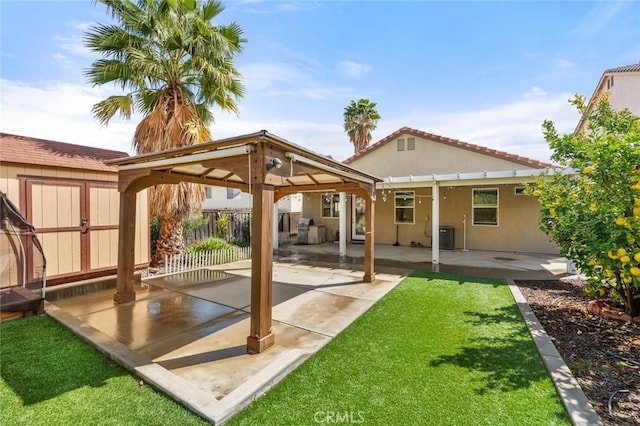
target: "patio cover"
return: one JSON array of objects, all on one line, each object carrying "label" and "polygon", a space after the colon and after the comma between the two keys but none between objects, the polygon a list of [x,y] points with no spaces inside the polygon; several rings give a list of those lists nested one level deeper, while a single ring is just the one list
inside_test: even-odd
[{"label": "patio cover", "polygon": [[273,238],[274,203],[284,196],[302,192],[333,191],[355,194],[366,200],[366,220],[364,282],[374,282],[374,220],[375,186],[381,179],[305,149],[263,130],[256,133],[154,153],[107,161],[106,163],[118,168],[118,189],[120,193],[118,268],[117,285],[114,301],[118,303],[135,301],[134,280],[134,240],[137,191],[154,185],[189,182],[214,186],[237,188],[253,195],[252,238],[251,317],[250,333],[247,339],[248,352],[259,353],[274,344],[274,335],[271,330]]}]

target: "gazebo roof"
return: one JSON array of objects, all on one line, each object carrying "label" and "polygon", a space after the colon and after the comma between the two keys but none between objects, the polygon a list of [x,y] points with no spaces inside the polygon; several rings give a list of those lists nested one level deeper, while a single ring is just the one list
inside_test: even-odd
[{"label": "gazebo roof", "polygon": [[[277,194],[284,195],[298,192],[342,190],[361,188],[371,192],[380,178],[361,171],[327,157],[320,155],[263,130],[255,133],[170,150],[107,161],[109,165],[117,167],[121,175],[129,173],[139,176],[143,172],[149,175],[156,183],[184,181],[216,186],[224,186],[238,188],[250,193],[252,184],[263,183],[273,185]],[[255,180],[262,173],[265,181],[259,183]]]}]

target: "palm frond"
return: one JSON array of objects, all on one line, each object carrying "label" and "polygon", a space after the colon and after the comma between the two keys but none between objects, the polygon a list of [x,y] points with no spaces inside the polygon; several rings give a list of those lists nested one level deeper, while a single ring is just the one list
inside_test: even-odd
[{"label": "palm frond", "polygon": [[210,0],[203,4],[201,11],[201,17],[204,22],[210,21],[224,11],[224,7],[220,1]]},{"label": "palm frond", "polygon": [[182,217],[191,215],[201,209],[204,198],[204,190],[202,185],[183,182],[175,185],[157,185],[150,190],[149,198],[151,209],[151,215],[163,215],[165,214]]},{"label": "palm frond", "polygon": [[[192,144],[212,139],[208,125],[214,122],[210,107],[217,105],[224,110],[238,113],[237,101],[246,93],[240,80],[241,75],[234,65],[234,59],[241,51],[246,40],[241,27],[235,22],[218,27],[212,23],[225,9],[219,0],[97,0],[106,5],[116,24],[110,25],[98,24],[89,28],[84,36],[84,43],[93,51],[101,55],[85,72],[86,79],[95,85],[116,84],[128,95],[110,97],[94,105],[93,112],[97,119],[105,125],[117,112],[128,118],[134,109],[144,115],[134,133],[133,144],[137,152],[143,154]],[[204,193],[198,185],[182,184],[165,187],[159,186],[152,191],[151,206],[155,213],[182,216],[200,208]]]},{"label": "palm frond", "polygon": [[344,129],[347,133],[351,142],[354,146],[354,151],[357,152],[367,147],[372,138],[371,132],[377,128],[377,121],[381,118],[376,109],[377,104],[369,101],[368,99],[361,99],[356,102],[352,100],[348,106],[344,110]]},{"label": "palm frond", "polygon": [[91,67],[85,70],[84,74],[88,81],[95,86],[113,83],[121,87],[122,91],[128,88],[135,88],[136,86],[134,79],[137,75],[135,71],[128,63],[113,59],[101,59],[94,61]]},{"label": "palm frond", "polygon": [[160,106],[157,106],[152,112],[142,119],[136,128],[133,144],[138,153],[142,154],[160,151],[166,149],[164,141],[165,141],[164,135],[167,115],[164,109]]},{"label": "palm frond", "polygon": [[131,96],[127,95],[114,96],[109,97],[106,99],[95,104],[92,108],[93,115],[98,119],[101,124],[106,125],[115,114],[119,112],[121,117],[125,119],[129,119],[131,115],[133,105]]}]

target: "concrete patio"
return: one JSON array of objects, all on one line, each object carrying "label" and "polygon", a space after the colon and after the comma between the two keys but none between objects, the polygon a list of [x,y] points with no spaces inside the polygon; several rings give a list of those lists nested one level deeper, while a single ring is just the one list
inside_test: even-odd
[{"label": "concrete patio", "polygon": [[150,384],[160,389],[207,419],[218,424],[251,402],[328,342],[401,281],[403,275],[379,273],[374,283],[363,283],[361,272],[340,269],[277,263],[273,265],[273,330],[276,336],[275,345],[263,353],[252,355],[247,354],[246,339],[249,329],[251,261],[242,261],[220,267],[146,279],[137,290],[137,302],[114,305],[112,289],[46,303],[46,312],[57,319]]},{"label": "concrete patio", "polygon": [[[566,258],[559,255],[471,250],[440,250],[440,264],[436,266],[431,263],[432,256],[430,248],[386,245],[376,244],[375,249],[376,271],[403,273],[416,269],[464,274],[474,276],[506,278],[521,278],[550,279],[567,273]],[[338,243],[326,243],[317,245],[305,245],[289,244],[280,248],[275,259],[281,262],[294,262],[333,265],[337,264],[341,267],[362,270],[364,255],[364,246],[360,244],[348,244],[346,257],[340,260]]]},{"label": "concrete patio", "polygon": [[[345,328],[394,287],[412,270],[431,268],[429,248],[376,246],[376,280],[372,283],[362,283],[362,246],[349,245],[346,259],[338,259],[338,244],[325,244],[316,246],[288,246],[280,248],[273,264],[273,330],[276,336],[275,345],[263,353],[247,355],[246,342],[249,326],[251,261],[243,261],[191,272],[147,278],[136,289],[136,302],[113,305],[113,288],[47,303],[46,312],[153,386],[163,391],[213,423],[220,424],[266,391]],[[565,275],[564,259],[553,256],[487,252],[443,252],[441,270],[480,276],[544,278]]]}]

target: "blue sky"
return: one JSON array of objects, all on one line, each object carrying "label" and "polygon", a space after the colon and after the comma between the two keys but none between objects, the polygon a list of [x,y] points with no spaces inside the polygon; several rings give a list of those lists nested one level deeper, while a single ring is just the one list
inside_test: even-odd
[{"label": "blue sky", "polygon": [[[405,126],[546,161],[550,154],[540,131],[543,119],[553,119],[561,131],[572,131],[579,117],[567,101],[575,92],[590,96],[605,69],[640,62],[640,1],[507,2],[499,1],[309,1],[235,0],[225,2],[226,10],[215,23],[238,22],[249,40],[235,64],[242,73],[247,95],[239,101],[240,115],[214,111],[213,138],[218,139],[265,129],[316,152],[342,160],[354,152],[342,128],[343,110],[350,100],[365,97],[377,103],[382,118],[373,134],[374,142]],[[106,127],[98,125],[89,111],[94,103],[118,90],[111,87],[94,88],[85,82],[82,72],[95,58],[82,44],[82,32],[92,23],[109,21],[105,7],[90,1],[0,1],[0,131],[131,152],[131,138],[140,116],[128,121],[114,120]]]}]

